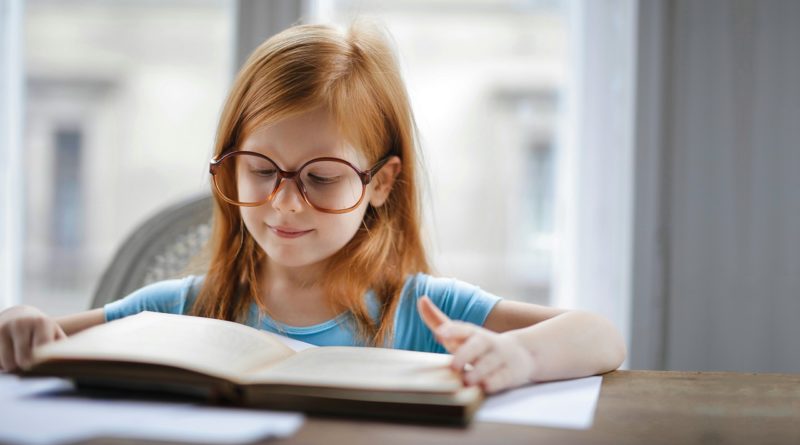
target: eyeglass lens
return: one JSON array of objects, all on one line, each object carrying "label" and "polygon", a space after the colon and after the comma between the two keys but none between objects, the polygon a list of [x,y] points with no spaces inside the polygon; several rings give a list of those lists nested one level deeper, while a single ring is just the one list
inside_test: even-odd
[{"label": "eyeglass lens", "polygon": [[[306,164],[294,179],[303,183],[296,186],[302,187],[309,202],[318,208],[332,210],[342,210],[355,206],[361,198],[363,191],[363,185],[359,174],[347,164],[335,161],[321,160]],[[273,162],[255,155],[244,153],[238,153],[223,160],[217,169],[215,181],[219,190],[227,199],[243,204],[253,204],[265,202],[277,186],[279,174],[278,168]],[[290,186],[285,183],[282,187]]]}]

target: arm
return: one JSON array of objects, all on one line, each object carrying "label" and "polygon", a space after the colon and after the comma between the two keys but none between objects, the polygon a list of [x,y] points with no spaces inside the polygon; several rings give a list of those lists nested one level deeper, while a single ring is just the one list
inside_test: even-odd
[{"label": "arm", "polygon": [[105,322],[103,308],[96,309],[56,319],[48,316],[38,309],[30,306],[14,306],[0,313],[0,369],[10,371],[26,367],[30,364],[33,348],[42,344],[61,339],[89,327]]},{"label": "arm", "polygon": [[419,299],[418,309],[423,319],[446,349],[454,355],[452,365],[454,369],[461,371],[467,363],[473,366],[464,372],[464,381],[469,384],[480,384],[489,393],[535,381],[544,381],[578,377],[606,372],[617,368],[625,358],[624,340],[614,326],[603,317],[582,311],[570,311],[511,301],[500,301],[488,316],[483,327],[451,320],[426,297]]},{"label": "arm", "polygon": [[537,368],[531,376],[532,381],[544,381],[593,375],[610,371],[620,367],[626,356],[624,341],[620,333],[610,321],[598,315],[583,311],[570,311],[505,300],[498,303],[487,318],[484,327],[491,331],[504,333],[518,340],[533,358]]},{"label": "arm", "polygon": [[105,322],[104,308],[97,308],[91,310],[55,319],[67,336],[71,335],[91,327],[101,324]]}]

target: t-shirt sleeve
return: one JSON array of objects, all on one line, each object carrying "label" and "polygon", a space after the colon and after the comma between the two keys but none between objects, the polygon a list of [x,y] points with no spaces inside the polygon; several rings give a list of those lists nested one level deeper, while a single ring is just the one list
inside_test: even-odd
[{"label": "t-shirt sleeve", "polygon": [[451,319],[467,322],[482,326],[490,312],[501,298],[483,290],[479,287],[456,279],[434,277],[423,274],[417,274],[406,283],[398,310],[395,326],[395,347],[401,349],[407,349],[430,352],[447,352],[436,340],[432,332],[422,320],[417,310],[417,300],[424,295],[428,296],[435,305]]},{"label": "t-shirt sleeve", "polygon": [[195,278],[194,275],[179,279],[166,280],[150,284],[135,291],[123,298],[104,305],[104,313],[106,322],[147,311],[177,314],[183,314],[188,309],[187,298]]}]

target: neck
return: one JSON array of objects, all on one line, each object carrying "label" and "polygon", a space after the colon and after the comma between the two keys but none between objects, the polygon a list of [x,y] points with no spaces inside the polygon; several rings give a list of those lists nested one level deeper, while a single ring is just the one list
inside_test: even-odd
[{"label": "neck", "polygon": [[272,262],[267,259],[264,263],[261,274],[263,286],[263,294],[265,303],[290,304],[297,302],[309,303],[311,302],[322,303],[322,294],[321,281],[325,266],[324,262],[300,267],[288,267]]},{"label": "neck", "polygon": [[297,267],[289,267],[277,264],[267,259],[263,264],[261,268],[261,275],[264,283],[277,283],[286,286],[298,289],[309,289],[319,286],[324,270],[324,262],[320,262],[312,265]]},{"label": "neck", "polygon": [[262,300],[273,319],[286,324],[296,326],[304,326],[316,324],[328,319],[333,318],[336,314],[330,306],[320,282],[325,266],[324,262],[314,265],[295,268],[287,267],[272,263],[267,260],[262,270]]}]

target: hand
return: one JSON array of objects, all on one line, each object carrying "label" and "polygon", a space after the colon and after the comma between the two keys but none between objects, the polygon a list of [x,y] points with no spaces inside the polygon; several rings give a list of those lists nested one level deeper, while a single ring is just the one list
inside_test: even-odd
[{"label": "hand", "polygon": [[[468,385],[480,385],[488,394],[530,383],[535,364],[531,355],[517,338],[507,333],[500,334],[470,323],[451,320],[433,304],[427,296],[422,296],[418,301],[418,310],[424,322],[433,332],[436,338],[453,356],[451,367],[462,374],[464,383]],[[466,368],[467,363],[472,368]]]},{"label": "hand", "polygon": [[33,348],[45,343],[67,337],[65,333],[55,320],[33,307],[27,306],[15,306],[0,313],[0,370],[11,371],[29,366],[31,362]]}]

